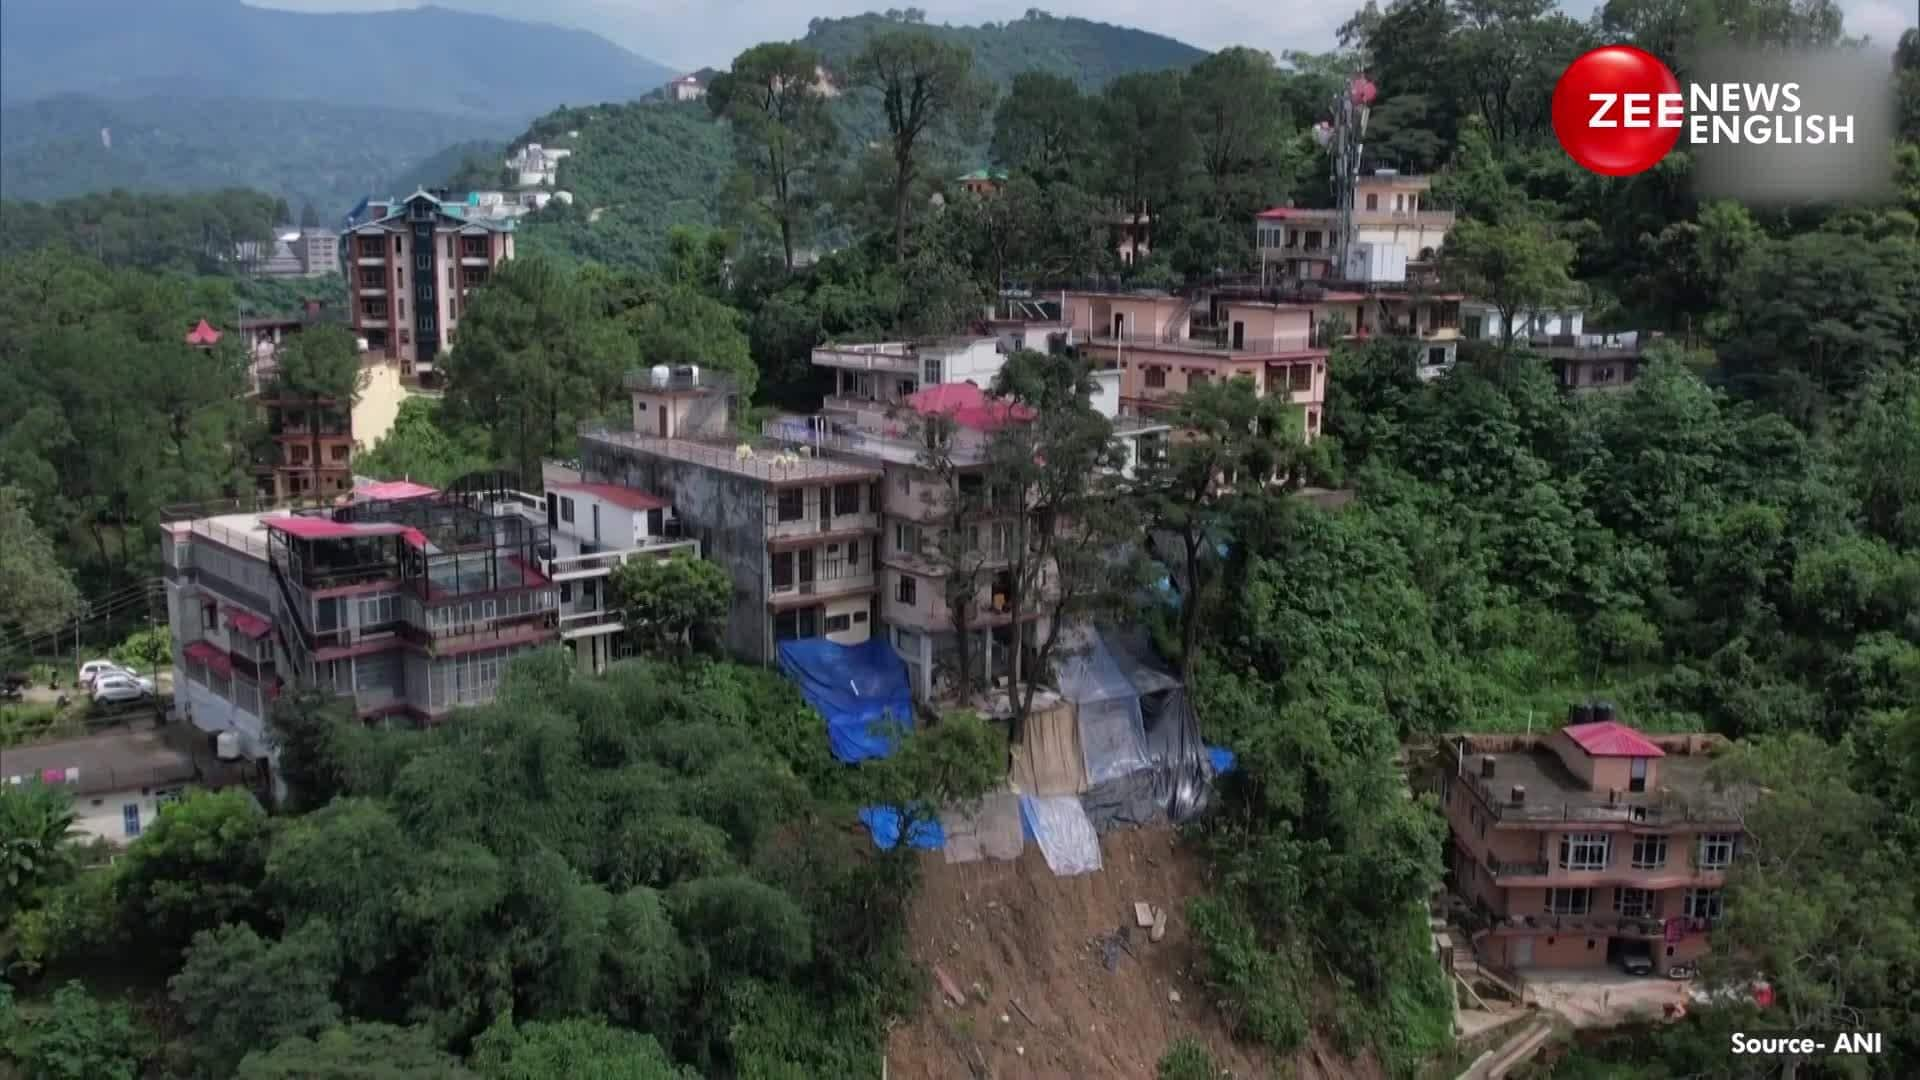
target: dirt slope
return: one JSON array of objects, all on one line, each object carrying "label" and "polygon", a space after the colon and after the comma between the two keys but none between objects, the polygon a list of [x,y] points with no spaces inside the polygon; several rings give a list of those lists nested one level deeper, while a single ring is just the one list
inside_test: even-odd
[{"label": "dirt slope", "polygon": [[[1115,832],[1102,838],[1104,871],[1075,878],[1055,878],[1031,842],[1019,861],[947,865],[938,853],[924,858],[924,883],[910,918],[911,952],[927,974],[923,1007],[910,1022],[891,1032],[888,1056],[888,1080],[1012,1078],[1150,1078],[1166,1046],[1183,1034],[1199,1038],[1212,1049],[1216,1062],[1234,1078],[1269,1077],[1273,1065],[1264,1053],[1234,1044],[1201,987],[1187,975],[1196,959],[1185,919],[1186,904],[1202,891],[1205,869],[1195,857],[1176,848],[1170,828]],[[1295,1077],[1362,1078],[1379,1074],[1330,1053],[1316,1040],[1293,1057]],[[1167,908],[1169,927],[1161,943],[1149,943],[1147,930],[1134,926],[1135,900]],[[936,966],[968,1000],[956,1008],[941,993]],[[1124,926],[1127,946],[1107,945]]]}]

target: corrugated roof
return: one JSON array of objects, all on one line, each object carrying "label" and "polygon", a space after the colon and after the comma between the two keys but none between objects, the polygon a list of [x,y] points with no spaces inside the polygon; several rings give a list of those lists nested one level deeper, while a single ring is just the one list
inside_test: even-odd
[{"label": "corrugated roof", "polygon": [[262,523],[266,528],[303,539],[313,540],[402,535],[411,530],[402,525],[390,523],[343,523],[324,518],[296,515],[263,519]]},{"label": "corrugated roof", "polygon": [[550,490],[573,492],[591,496],[623,508],[636,511],[644,511],[667,508],[671,504],[665,499],[646,492],[617,485],[591,483],[559,482],[546,484]]},{"label": "corrugated roof", "polygon": [[1563,732],[1578,746],[1592,757],[1620,757],[1653,758],[1666,756],[1659,747],[1632,728],[1616,722],[1608,721],[1571,725],[1563,728]]}]

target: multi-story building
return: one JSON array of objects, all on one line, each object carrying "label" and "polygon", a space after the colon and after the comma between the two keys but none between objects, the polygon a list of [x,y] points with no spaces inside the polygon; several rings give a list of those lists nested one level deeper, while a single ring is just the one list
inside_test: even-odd
[{"label": "multi-story building", "polygon": [[530,143],[520,148],[505,160],[506,167],[513,172],[516,185],[520,187],[554,186],[557,182],[560,163],[572,155],[572,150],[565,148],[548,148],[536,143]]},{"label": "multi-story building", "polygon": [[317,685],[351,698],[361,718],[406,717],[419,722],[437,721],[454,707],[491,701],[505,664],[515,656],[558,639],[554,552],[543,499],[485,483],[468,483],[462,491],[396,498],[352,497],[324,510],[232,514],[170,522],[164,552],[180,706],[195,724],[211,731],[234,730],[248,748],[260,749],[261,720],[271,700],[287,685]]},{"label": "multi-story building", "polygon": [[255,400],[265,415],[267,443],[255,469],[257,493],[271,502],[332,497],[352,491],[352,459],[355,443],[351,407],[335,400],[284,395],[276,371],[269,369],[262,375]]},{"label": "multi-story building", "polygon": [[[1399,261],[1416,269],[1433,262],[1456,218],[1454,211],[1427,209],[1431,178],[1381,170],[1355,180],[1352,250],[1371,249],[1366,261],[1379,262],[1381,252],[1395,248],[1405,252]],[[1342,247],[1340,210],[1329,208],[1302,208],[1275,207],[1257,214],[1256,234],[1263,281],[1354,278],[1354,268],[1334,266]]]},{"label": "multi-story building", "polygon": [[[1577,308],[1549,311],[1518,311],[1510,318],[1514,343],[1548,359],[1560,387],[1573,392],[1619,390],[1630,386],[1637,376],[1645,347],[1660,336],[1633,331],[1609,334],[1585,333],[1583,312]],[[1462,339],[1498,344],[1503,342],[1501,313],[1486,302],[1470,302],[1462,306]]]},{"label": "multi-story building", "polygon": [[1576,707],[1571,724],[1549,735],[1466,735],[1445,737],[1439,792],[1452,837],[1447,859],[1454,889],[1476,913],[1475,947],[1482,962],[1507,970],[1597,968],[1635,954],[1648,957],[1658,970],[1693,961],[1706,951],[1707,934],[1723,916],[1725,875],[1742,843],[1739,821],[1727,799],[1706,783],[1707,764],[1725,740],[1705,735],[1645,735],[1614,720],[1612,706]]},{"label": "multi-story building", "polygon": [[343,233],[351,323],[370,354],[397,364],[401,376],[408,379],[432,378],[439,354],[452,344],[468,293],[486,283],[499,265],[514,255],[513,219],[468,215],[466,204],[420,190],[403,200],[368,204]]},{"label": "multi-story building", "polygon": [[1237,297],[1225,294],[1177,296],[1154,292],[1082,292],[1065,293],[1063,314],[1074,344],[1099,367],[1120,371],[1119,407],[1122,415],[1140,417],[1162,411],[1190,387],[1210,381],[1248,378],[1262,396],[1279,396],[1299,410],[1303,437],[1310,442],[1322,429],[1330,342],[1310,303]]},{"label": "multi-story building", "polygon": [[[1032,420],[1032,411],[985,393],[1013,350],[1046,350],[1061,327],[1053,321],[996,320],[993,336],[819,347],[812,354],[813,365],[834,372],[834,390],[816,416],[788,416],[764,424],[762,433],[811,454],[869,463],[885,476],[878,488],[880,619],[890,642],[905,662],[917,694],[940,697],[950,683],[959,652],[954,607],[965,607],[978,685],[988,685],[1011,669],[1013,576],[1007,548],[1018,509],[987,490],[988,449],[995,431]],[[1099,371],[1094,406],[1112,421],[1129,470],[1144,456],[1155,454],[1168,426],[1149,419],[1119,416],[1119,372]],[[1044,604],[1033,603],[1020,616],[1030,635],[1045,632]]]},{"label": "multi-story building", "polygon": [[650,493],[671,504],[682,538],[698,541],[703,554],[727,570],[734,587],[723,641],[731,652],[751,662],[771,663],[781,640],[820,636],[848,645],[866,641],[873,628],[879,579],[876,571],[881,469],[863,462],[802,454],[765,442],[744,441],[734,433],[734,387],[730,381],[693,367],[657,368],[628,376],[634,411],[630,425],[590,427],[581,436],[581,474],[586,483]]},{"label": "multi-story building", "polygon": [[582,671],[598,673],[621,654],[624,628],[610,580],[616,568],[633,558],[700,557],[699,541],[683,537],[680,520],[667,500],[632,488],[552,478],[545,483],[545,512],[554,552],[544,563],[557,588],[557,623],[561,642],[574,653]]}]

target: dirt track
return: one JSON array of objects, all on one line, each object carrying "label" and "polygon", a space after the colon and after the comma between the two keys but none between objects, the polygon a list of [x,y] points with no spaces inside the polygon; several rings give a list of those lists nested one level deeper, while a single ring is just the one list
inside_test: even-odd
[{"label": "dirt track", "polygon": [[[1234,1044],[1201,987],[1187,975],[1194,961],[1184,908],[1202,890],[1204,869],[1196,858],[1176,849],[1170,828],[1114,832],[1102,838],[1104,871],[1075,878],[1054,878],[1031,842],[1019,861],[947,865],[939,854],[924,857],[924,883],[910,919],[910,952],[928,975],[923,1006],[913,1020],[892,1032],[888,1050],[889,1079],[1151,1077],[1166,1046],[1184,1034],[1209,1044],[1217,1063],[1234,1078],[1267,1077],[1271,1070],[1266,1054]],[[1377,1073],[1324,1052],[1317,1040],[1293,1059],[1296,1077],[1366,1077]],[[1147,930],[1134,926],[1135,900],[1167,908],[1167,932],[1160,944],[1149,943]],[[1125,926],[1130,939],[1109,972],[1102,942]],[[933,973],[936,965],[968,999],[957,1008],[946,1000]]]}]

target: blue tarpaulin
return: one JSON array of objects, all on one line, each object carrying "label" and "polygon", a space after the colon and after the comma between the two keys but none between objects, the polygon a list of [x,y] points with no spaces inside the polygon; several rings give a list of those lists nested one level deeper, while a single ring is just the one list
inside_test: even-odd
[{"label": "blue tarpaulin", "polygon": [[1207,751],[1214,775],[1224,775],[1232,771],[1235,766],[1235,755],[1231,750],[1221,747],[1208,747]]},{"label": "blue tarpaulin", "polygon": [[[869,829],[877,846],[882,850],[892,850],[899,841],[901,829],[900,814],[892,807],[872,806],[859,810],[858,817]],[[944,846],[944,833],[938,818],[923,818],[912,827],[908,840],[912,847],[924,850],[938,850]]]},{"label": "blue tarpaulin", "polygon": [[819,637],[782,642],[778,647],[782,670],[799,686],[804,698],[826,718],[831,752],[842,762],[853,763],[890,754],[892,747],[887,724],[913,727],[912,693],[905,664],[882,637],[856,646],[843,646]]}]

